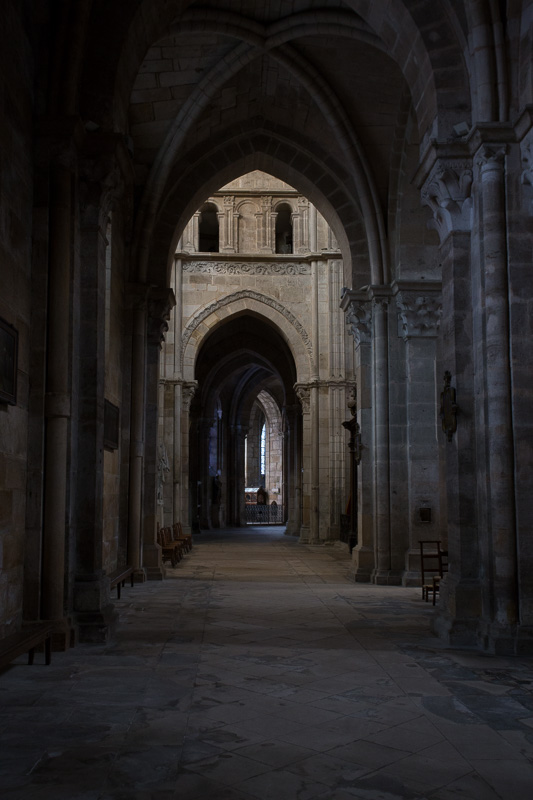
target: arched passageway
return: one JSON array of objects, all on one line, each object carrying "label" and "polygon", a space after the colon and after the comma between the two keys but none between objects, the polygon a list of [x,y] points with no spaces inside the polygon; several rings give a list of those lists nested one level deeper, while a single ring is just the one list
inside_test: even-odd
[{"label": "arched passageway", "polygon": [[[255,435],[255,445],[257,450],[257,405],[266,405],[265,396],[269,397],[279,420],[284,422],[283,438],[286,444],[282,453],[279,473],[282,484],[263,486],[272,501],[276,499],[287,511],[280,522],[286,522],[288,518],[300,519],[301,509],[296,506],[300,481],[292,455],[301,449],[301,423],[299,415],[287,413],[287,409],[294,408],[297,402],[294,387],[297,379],[296,368],[291,352],[277,330],[265,319],[243,314],[230,318],[214,330],[204,341],[198,355],[195,373],[198,386],[190,412],[190,475],[195,505],[191,510],[196,516],[194,527],[203,528],[245,525],[247,521],[245,506],[247,437]],[[255,456],[250,445],[248,472],[260,480],[258,465],[252,473],[252,459],[259,461],[257,451]],[[261,429],[267,417],[264,412],[259,419]],[[275,417],[272,408],[268,417]]]},{"label": "arched passageway", "polygon": [[[246,425],[244,410],[259,386],[276,405],[300,418],[301,496],[287,507],[302,509],[291,530],[303,542],[339,542],[347,487],[346,402],[357,383],[357,417],[363,444],[358,474],[358,539],[351,558],[352,577],[359,582],[408,585],[420,580],[419,541],[430,538],[448,542],[450,569],[442,587],[434,624],[446,641],[514,652],[533,649],[532,456],[531,305],[533,146],[531,1],[431,0],[302,0],[294,4],[149,0],[22,3],[4,0],[0,64],[5,100],[1,130],[0,317],[2,356],[0,464],[1,631],[20,630],[23,620],[53,620],[59,642],[102,640],[112,634],[115,614],[110,597],[110,575],[126,564],[138,581],[164,578],[156,524],[179,519],[190,525],[191,410],[197,403]],[[217,373],[204,344],[238,316],[267,320],[291,352],[297,377],[291,388],[257,347],[249,361],[229,360],[229,378],[211,382],[216,398],[202,398],[201,380]],[[240,501],[225,486],[220,495],[237,521]],[[270,176],[266,189],[254,184],[257,171]],[[214,445],[224,441],[211,424],[207,438]]]}]

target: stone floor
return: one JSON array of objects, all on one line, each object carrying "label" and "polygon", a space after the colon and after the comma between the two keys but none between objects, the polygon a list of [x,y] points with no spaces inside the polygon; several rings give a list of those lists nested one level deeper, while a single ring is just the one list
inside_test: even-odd
[{"label": "stone floor", "polygon": [[533,796],[533,660],[522,658],[498,658],[447,649],[429,634],[432,605],[422,602],[418,589],[356,585],[347,578],[349,557],[338,549],[301,546],[277,529],[240,529],[196,536],[194,550],[161,582],[126,587],[117,606],[121,619],[116,640],[107,646],[80,645],[67,653],[57,653],[47,668],[40,653],[30,668],[23,657],[0,674],[0,796],[8,800],[254,800],[330,800],[424,798],[439,800],[530,800]]}]

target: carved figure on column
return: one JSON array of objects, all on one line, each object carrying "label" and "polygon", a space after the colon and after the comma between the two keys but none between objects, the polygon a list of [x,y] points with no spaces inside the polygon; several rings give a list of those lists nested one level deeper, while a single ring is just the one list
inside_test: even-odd
[{"label": "carved figure on column", "polygon": [[165,473],[170,471],[170,465],[164,444],[160,442],[159,447],[158,474],[157,501],[158,505],[163,505],[163,485],[165,482]]}]

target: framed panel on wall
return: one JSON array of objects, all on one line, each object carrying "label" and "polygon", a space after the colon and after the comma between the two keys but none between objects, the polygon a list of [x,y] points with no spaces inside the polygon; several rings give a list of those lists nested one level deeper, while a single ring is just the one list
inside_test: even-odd
[{"label": "framed panel on wall", "polygon": [[6,403],[12,405],[16,405],[17,376],[18,360],[18,331],[4,320],[0,317],[0,403]]}]

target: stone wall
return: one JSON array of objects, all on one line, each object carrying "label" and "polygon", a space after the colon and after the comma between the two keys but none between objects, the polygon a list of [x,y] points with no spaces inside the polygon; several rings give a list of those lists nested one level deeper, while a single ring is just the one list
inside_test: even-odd
[{"label": "stone wall", "polygon": [[10,31],[9,44],[0,48],[0,95],[2,99],[0,134],[1,201],[0,208],[0,317],[18,333],[18,350],[16,404],[12,405],[0,401],[0,564],[0,635],[17,626],[21,620],[26,527],[26,496],[30,362],[32,230],[32,189],[33,173],[31,140],[33,92],[32,77],[33,66],[28,37],[20,13],[19,3],[9,0],[2,6],[2,25]]}]

